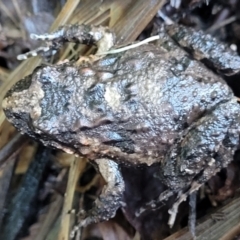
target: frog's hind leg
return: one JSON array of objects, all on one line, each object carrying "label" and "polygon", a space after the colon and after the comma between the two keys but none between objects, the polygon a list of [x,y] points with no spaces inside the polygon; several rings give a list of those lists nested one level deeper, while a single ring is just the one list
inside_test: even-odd
[{"label": "frog's hind leg", "polygon": [[83,25],[76,24],[74,25],[66,25],[62,26],[53,33],[48,33],[37,35],[39,34],[31,34],[30,37],[35,40],[41,40],[47,43],[45,47],[40,47],[36,49],[24,54],[18,55],[18,60],[23,60],[33,56],[39,55],[50,56],[56,53],[57,50],[62,47],[65,42],[72,42],[81,44],[92,45],[97,45],[98,49],[97,53],[105,52],[109,50],[113,46],[115,42],[115,37],[114,33],[110,31],[108,27],[88,25]]},{"label": "frog's hind leg", "polygon": [[[240,118],[239,106],[234,99],[221,104],[205,115],[189,129],[186,132],[173,147],[170,151],[161,169],[163,169],[162,176],[163,180],[165,179],[167,185],[176,192],[178,190],[185,189],[182,194],[180,194],[170,210],[169,226],[171,227],[174,223],[180,203],[186,200],[186,198],[196,191],[213,176],[223,168],[227,167],[233,158],[234,152],[237,150],[239,141],[239,129],[238,125]],[[188,191],[184,187],[189,185],[190,185]]]},{"label": "frog's hind leg", "polygon": [[240,72],[240,58],[236,51],[231,50],[226,44],[222,43],[212,36],[201,31],[197,31],[191,28],[188,28],[181,25],[174,24],[172,25],[167,25],[165,28],[170,37],[178,44],[188,52],[190,52],[194,57],[197,60],[203,61],[208,66],[226,75],[231,75],[236,74]]},{"label": "frog's hind leg", "polygon": [[93,207],[90,211],[86,213],[87,217],[84,219],[72,230],[71,237],[74,237],[75,233],[82,227],[89,225],[89,224],[107,220],[114,217],[116,213],[117,209],[123,205],[122,200],[122,196],[125,189],[125,185],[117,164],[113,161],[108,159],[98,159],[94,161],[97,163],[98,169],[100,173],[103,177],[106,182],[106,184],[103,189],[99,197],[93,202]]}]

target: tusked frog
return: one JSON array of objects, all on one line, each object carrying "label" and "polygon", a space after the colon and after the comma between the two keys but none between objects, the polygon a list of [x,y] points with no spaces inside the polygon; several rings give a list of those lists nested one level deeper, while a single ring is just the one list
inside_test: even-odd
[{"label": "tusked frog", "polygon": [[[97,165],[99,171],[106,181],[106,185],[85,219],[79,225],[83,226],[95,222],[112,218],[117,210],[122,204],[122,195],[125,189],[118,163],[135,166],[159,164],[159,171],[155,173],[169,189],[157,201],[162,201],[172,194],[181,192],[171,212],[175,216],[179,204],[192,192],[196,190],[231,161],[239,142],[240,108],[232,92],[223,79],[197,60],[203,61],[222,74],[234,74],[240,72],[240,59],[235,52],[231,52],[227,47],[210,36],[181,26],[172,25],[165,27],[165,31],[159,31],[159,40],[129,50],[94,58],[88,61],[68,62],[55,65],[42,65],[36,68],[32,74],[21,80],[7,93],[3,102],[3,108],[8,119],[17,128],[45,145],[78,155],[85,156],[93,163]],[[63,26],[56,33],[31,36],[50,42],[50,47],[38,49],[20,57],[22,59],[40,52],[50,53],[67,41],[98,45],[100,53],[114,45],[115,36],[108,28],[82,25]]]}]

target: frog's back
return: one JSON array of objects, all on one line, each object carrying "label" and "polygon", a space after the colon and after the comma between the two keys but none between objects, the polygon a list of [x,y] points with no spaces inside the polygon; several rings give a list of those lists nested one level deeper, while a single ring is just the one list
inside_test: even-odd
[{"label": "frog's back", "polygon": [[[89,65],[82,65],[78,66],[67,63],[59,65],[42,67],[33,73],[30,86],[28,90],[30,96],[38,87],[44,97],[37,102],[40,114],[31,119],[31,128],[27,125],[27,132],[31,135],[41,139],[45,144],[79,154],[87,155],[91,160],[104,156],[124,162],[151,164],[161,160],[176,138],[180,136],[182,131],[187,128],[204,114],[222,101],[227,101],[232,98],[232,94],[228,87],[211,72],[207,70],[199,63],[190,59],[183,51],[174,45],[164,47],[150,44],[115,55],[109,55],[100,60]],[[25,93],[25,99],[31,97]]]},{"label": "frog's back", "polygon": [[[101,102],[102,111],[106,117],[102,119],[98,127],[92,129],[88,129],[85,133],[89,138],[97,138],[102,144],[103,149],[111,152],[112,146],[113,155],[120,159],[137,163],[144,163],[151,164],[162,159],[176,138],[180,136],[183,130],[187,128],[206,113],[214,108],[219,104],[232,98],[233,96],[231,91],[224,82],[200,63],[191,59],[180,49],[175,48],[172,52],[162,48],[151,45],[142,48],[127,52],[119,57],[109,56],[97,62],[93,69],[101,69],[99,77],[96,84],[91,90],[96,89],[95,98],[94,102]],[[96,101],[99,96],[97,90],[101,86],[102,97],[100,101]],[[108,79],[100,78],[105,75],[110,71],[111,77]],[[88,103],[89,106],[94,104]]]}]

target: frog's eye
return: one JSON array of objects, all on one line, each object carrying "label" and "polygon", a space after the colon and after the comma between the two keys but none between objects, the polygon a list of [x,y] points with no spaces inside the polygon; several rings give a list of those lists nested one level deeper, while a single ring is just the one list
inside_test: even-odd
[{"label": "frog's eye", "polygon": [[60,72],[64,73],[66,70],[66,68],[62,65],[60,65],[57,69],[58,72]]},{"label": "frog's eye", "polygon": [[51,75],[44,72],[41,74],[40,73],[40,77],[39,75],[38,81],[44,84],[44,85],[49,84],[54,82],[54,79]]},{"label": "frog's eye", "polygon": [[46,84],[50,84],[51,82],[51,80],[49,76],[43,75],[45,76],[42,76],[39,80],[40,82]]}]

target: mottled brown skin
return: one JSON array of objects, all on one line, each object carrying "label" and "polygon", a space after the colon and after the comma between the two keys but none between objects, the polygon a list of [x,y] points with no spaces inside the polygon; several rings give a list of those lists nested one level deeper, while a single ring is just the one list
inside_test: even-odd
[{"label": "mottled brown skin", "polygon": [[[3,105],[6,116],[16,127],[47,146],[57,148],[72,153],[85,156],[91,160],[99,163],[110,160],[108,188],[113,179],[115,206],[111,207],[110,201],[107,197],[100,199],[112,210],[107,214],[98,210],[94,212],[83,225],[95,221],[111,217],[120,205],[121,196],[124,186],[117,164],[122,163],[130,165],[134,165],[159,163],[159,172],[156,173],[173,192],[189,188],[194,180],[202,184],[231,161],[238,144],[240,113],[240,108],[231,90],[221,78],[208,69],[201,63],[191,58],[187,53],[177,46],[169,36],[164,33],[160,33],[161,38],[159,41],[117,54],[108,55],[97,61],[80,65],[70,62],[57,65],[39,66],[31,75],[20,81],[10,90],[4,100]],[[172,36],[176,41],[176,35],[173,30]],[[101,173],[106,176],[106,170],[102,169]],[[170,35],[172,31],[170,27],[168,31]],[[104,168],[109,165],[104,164]]]}]

